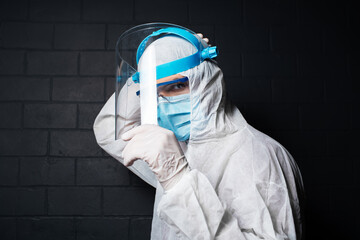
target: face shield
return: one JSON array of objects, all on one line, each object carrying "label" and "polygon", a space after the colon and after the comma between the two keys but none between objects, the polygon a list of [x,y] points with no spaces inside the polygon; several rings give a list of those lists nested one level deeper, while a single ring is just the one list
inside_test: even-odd
[{"label": "face shield", "polygon": [[[187,77],[179,74],[198,65],[207,58],[212,58],[217,56],[216,47],[210,47],[203,41],[192,31],[182,27],[170,24],[160,23],[153,24],[145,24],[130,29],[122,34],[118,40],[116,48],[116,59],[117,63],[116,76],[115,114],[116,118],[115,125],[115,138],[118,139],[123,133],[127,131],[127,127],[140,119],[142,124],[157,124],[175,132],[180,129],[184,121],[181,116],[183,115],[184,104],[187,100],[182,99],[189,93],[189,85]],[[165,115],[173,117],[160,118]],[[177,137],[182,139],[185,137],[180,137],[175,133]]]}]

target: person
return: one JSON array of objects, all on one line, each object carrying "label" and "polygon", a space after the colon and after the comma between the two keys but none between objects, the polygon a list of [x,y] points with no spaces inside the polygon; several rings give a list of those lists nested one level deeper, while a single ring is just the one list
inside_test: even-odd
[{"label": "person", "polygon": [[[206,59],[199,64],[189,69],[157,80],[157,87],[157,100],[158,124],[140,124],[140,103],[135,99],[143,94],[136,84],[131,84],[133,79],[128,79],[127,97],[134,99],[127,101],[128,115],[118,131],[119,137],[115,140],[115,93],[106,103],[95,120],[94,129],[97,142],[103,149],[156,189],[151,239],[302,239],[302,222],[299,199],[302,189],[302,181],[299,169],[289,152],[276,141],[248,124],[238,109],[231,103],[226,94],[223,73],[215,61],[211,59]],[[185,38],[170,34],[160,38],[150,44],[158,52],[156,66],[190,56],[198,50]],[[120,91],[120,98],[124,97]]]}]

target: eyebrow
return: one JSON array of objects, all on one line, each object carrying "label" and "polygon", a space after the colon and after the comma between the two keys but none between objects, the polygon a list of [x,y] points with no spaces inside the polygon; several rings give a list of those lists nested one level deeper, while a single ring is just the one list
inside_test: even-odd
[{"label": "eyebrow", "polygon": [[181,78],[170,81],[159,83],[158,82],[157,87],[165,85],[167,85],[179,82],[184,82],[188,81],[188,78],[186,77],[182,77],[184,78]]}]

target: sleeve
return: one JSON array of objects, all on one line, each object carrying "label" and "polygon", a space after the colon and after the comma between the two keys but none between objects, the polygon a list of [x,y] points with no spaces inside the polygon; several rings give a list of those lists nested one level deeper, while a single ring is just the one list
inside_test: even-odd
[{"label": "sleeve", "polygon": [[[122,139],[115,140],[115,94],[113,94],[108,100],[103,107],[95,120],[93,128],[97,143],[103,149],[110,155],[119,161],[123,164],[122,152],[126,144]],[[146,182],[156,188],[157,181],[155,176],[148,166],[144,161],[136,161],[129,169],[138,176]],[[123,128],[128,128],[128,130],[138,125],[136,118],[134,121],[125,123]]]},{"label": "sleeve", "polygon": [[[159,204],[157,211],[159,217],[169,225],[176,233],[180,239],[237,239],[242,240],[265,239],[279,240],[282,239],[296,239],[296,237],[292,238],[282,234],[278,234],[273,231],[274,227],[270,216],[273,209],[267,209],[262,213],[268,216],[264,218],[259,217],[253,228],[240,228],[238,222],[238,217],[234,216],[236,210],[231,213],[221,202],[215,191],[205,175],[196,170],[191,170],[172,188],[164,194]],[[258,228],[257,224],[259,224],[263,227]]]},{"label": "sleeve", "polygon": [[179,238],[194,239],[247,239],[238,227],[237,220],[226,212],[212,186],[205,176],[196,170],[191,170],[172,188],[165,193],[162,198],[157,209],[159,217],[174,229]]}]

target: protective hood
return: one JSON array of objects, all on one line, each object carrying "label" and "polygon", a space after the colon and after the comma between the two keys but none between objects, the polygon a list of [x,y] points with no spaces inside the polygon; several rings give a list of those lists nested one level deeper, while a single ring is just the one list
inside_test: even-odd
[{"label": "protective hood", "polygon": [[[165,222],[177,221],[178,215],[169,216],[177,210],[179,214],[187,210],[172,204],[185,198],[187,191],[191,195],[189,188],[194,187],[194,181],[200,184],[200,188],[205,188],[207,180],[216,192],[214,199],[219,197],[222,206],[227,206],[228,211],[234,211],[237,223],[244,232],[250,231],[258,237],[268,239],[294,239],[301,236],[301,223],[299,203],[297,189],[302,189],[302,182],[299,170],[291,155],[276,141],[255,129],[248,124],[240,112],[226,97],[225,84],[222,71],[213,60],[206,60],[199,65],[186,71],[178,73],[189,78],[191,105],[191,122],[190,139],[185,153],[190,167],[197,173],[183,181],[183,185],[178,187],[178,191],[174,190],[166,195],[158,190],[156,203],[159,216]],[[193,50],[186,40],[166,37],[158,41],[156,47],[164,50],[164,56],[160,56],[156,64],[162,64],[191,54]],[[193,234],[187,227],[183,229],[176,224],[172,224],[174,228],[186,231],[185,235],[192,239],[192,235],[199,231],[206,236],[211,233],[205,233],[209,226],[204,226],[203,232],[198,225]],[[172,232],[154,216],[153,225]],[[205,198],[211,202],[211,193]],[[199,180],[199,175],[204,176],[206,180]],[[202,206],[205,215],[207,207]],[[188,202],[180,204],[188,207]],[[154,232],[153,239],[159,237]],[[271,219],[279,217],[274,223]],[[187,219],[186,213],[182,218]],[[238,239],[232,237],[228,239]],[[214,224],[211,228],[215,228]]]},{"label": "protective hood", "polygon": [[191,121],[191,130],[190,141],[196,142],[210,140],[215,138],[218,139],[233,133],[241,129],[245,126],[246,122],[245,120],[237,108],[231,105],[231,103],[227,101],[223,74],[221,70],[213,60],[203,61],[199,66],[181,73],[189,78],[192,110]]},{"label": "protective hood", "polygon": [[[227,102],[223,74],[221,70],[213,60],[206,60],[199,65],[186,71],[178,73],[189,78],[191,102],[191,124],[190,141],[204,141],[225,136],[235,132],[244,127],[245,121],[238,109]],[[168,36],[157,40],[151,44],[155,49],[156,53],[156,65],[158,66],[167,63],[189,56],[198,50],[189,42],[181,38],[174,36]],[[237,119],[236,124],[233,123]]]}]

